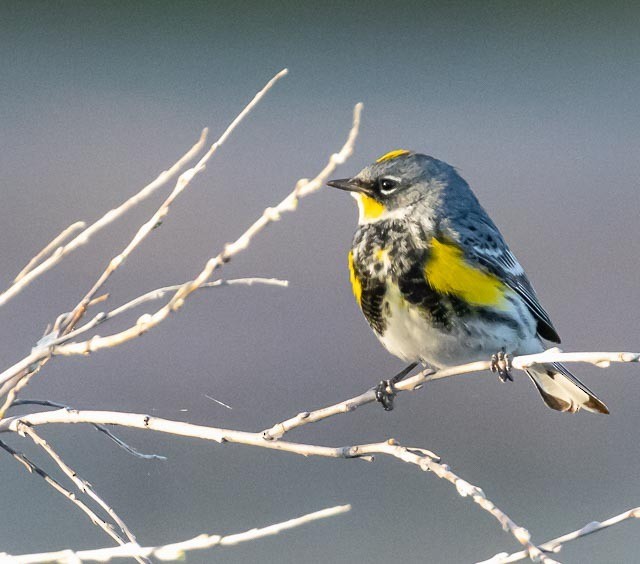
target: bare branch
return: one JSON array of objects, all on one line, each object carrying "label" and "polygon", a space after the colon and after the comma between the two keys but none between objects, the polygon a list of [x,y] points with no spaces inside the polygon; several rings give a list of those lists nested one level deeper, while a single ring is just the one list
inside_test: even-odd
[{"label": "bare branch", "polygon": [[[402,447],[391,440],[386,443],[340,447],[329,447],[276,440],[292,429],[342,413],[346,413],[361,405],[376,401],[373,390],[329,407],[310,412],[303,412],[260,433],[254,433],[200,426],[157,418],[141,414],[93,411],[61,411],[38,413],[0,420],[0,432],[16,431],[22,422],[32,425],[55,423],[89,423],[107,425],[122,425],[135,428],[153,430],[176,435],[194,437],[223,443],[236,443],[289,452],[305,456],[319,456],[335,458],[370,458],[372,454],[379,453],[390,455],[430,471],[454,484],[461,496],[469,496],[481,507],[490,514],[525,547],[526,557],[553,563],[552,559],[542,553],[540,549],[530,542],[530,535],[526,529],[516,524],[487,498],[481,490],[458,477],[445,465],[439,463],[436,456],[423,449],[408,448]],[[538,354],[516,357],[513,361],[514,368],[523,369],[538,362],[589,362],[599,366],[605,366],[612,362],[639,362],[640,353],[562,353],[555,349]],[[430,380],[489,368],[489,362],[477,362],[440,371],[434,374],[428,369],[396,385],[397,390],[413,390]]]},{"label": "bare branch", "polygon": [[[289,72],[285,69],[275,75],[254,97],[236,117],[220,137],[194,166],[181,174],[172,192],[150,219],[138,231],[134,237],[121,253],[112,259],[105,270],[92,287],[69,315],[58,319],[64,324],[62,328],[55,326],[51,335],[46,338],[27,359],[0,375],[0,398],[6,396],[4,403],[0,408],[0,417],[2,417],[15,398],[17,393],[52,355],[55,348],[50,346],[50,340],[57,338],[60,333],[65,334],[70,333],[85,313],[86,309],[102,286],[111,275],[148,234],[166,215],[172,202],[184,190],[195,175],[205,168],[207,162],[217,149],[228,137],[235,128],[276,82]],[[4,303],[2,300],[4,295],[21,284],[25,284],[33,276],[47,263],[48,259],[19,282],[0,296],[0,306]],[[62,249],[68,247],[89,230],[85,230]],[[57,251],[49,259],[55,258],[59,252]],[[162,318],[168,315],[170,307]],[[85,351],[79,354],[85,354],[90,351]],[[178,308],[172,304],[172,309]],[[116,339],[117,343],[124,342]],[[133,329],[137,330],[137,324]]]},{"label": "bare branch", "polygon": [[141,226],[133,238],[120,254],[113,258],[93,286],[73,310],[65,324],[65,329],[71,330],[83,315],[87,306],[99,290],[109,278],[134,250],[148,235],[153,229],[161,223],[168,213],[171,205],[184,190],[195,176],[204,169],[209,160],[239,124],[260,101],[279,79],[283,77],[288,73],[287,69],[283,69],[272,78],[253,98],[236,117],[219,138],[194,166],[181,174],[173,190],[148,221]]},{"label": "bare branch", "polygon": [[76,497],[76,495],[64,487],[31,461],[23,454],[16,451],[4,442],[0,441],[0,447],[10,454],[13,458],[24,466],[29,472],[37,475],[44,479],[47,484],[74,504],[89,517],[92,523],[100,528],[120,545],[124,545],[128,544],[124,540],[114,529],[112,525],[99,517],[83,502]]},{"label": "bare branch", "polygon": [[370,460],[373,454],[385,454],[418,466],[424,470],[429,470],[439,477],[451,482],[462,497],[469,497],[492,516],[525,547],[531,557],[553,564],[553,560],[547,557],[530,542],[530,535],[528,531],[515,523],[489,500],[481,489],[468,483],[452,472],[448,466],[439,462],[437,456],[424,449],[402,447],[392,439],[386,442],[364,445],[337,447],[331,447],[274,440],[266,440],[261,432],[255,433],[202,426],[159,418],[141,414],[101,411],[76,411],[58,410],[8,418],[0,421],[0,432],[17,431],[24,422],[31,426],[55,423],[87,423],[125,426],[145,430],[152,430],[169,434],[203,439],[223,444],[232,443],[283,451],[306,456],[319,456],[333,458],[362,458]]},{"label": "bare branch", "polygon": [[80,233],[64,246],[58,248],[45,260],[15,281],[4,293],[0,294],[0,307],[16,295],[35,279],[58,263],[68,254],[89,241],[90,237],[109,224],[149,196],[169,180],[203,148],[208,130],[204,129],[197,143],[170,168],[162,173],[152,182],[116,208],[109,211],[101,218]]},{"label": "bare branch", "polygon": [[[522,370],[536,363],[557,362],[583,362],[590,363],[603,368],[609,366],[611,362],[636,363],[640,361],[640,353],[624,352],[598,352],[564,353],[555,347],[545,352],[533,355],[525,355],[514,358],[512,364],[514,368]],[[265,439],[278,439],[291,430],[335,415],[347,413],[369,403],[377,402],[374,390],[370,389],[362,394],[327,407],[308,412],[302,412],[291,418],[276,424],[263,432]],[[413,376],[394,384],[393,392],[419,390],[425,382],[453,376],[477,372],[488,371],[491,363],[486,360],[439,370],[435,372],[429,368],[424,370]]]},{"label": "bare branch", "polygon": [[[583,352],[563,353],[560,348],[554,347],[540,353],[515,357],[513,361],[513,367],[522,370],[536,364],[559,362],[565,363],[580,362],[592,364],[601,368],[607,368],[612,363],[636,363],[640,361],[640,353],[630,352]],[[442,370],[426,375],[424,381],[436,380],[465,373],[475,372],[490,369],[490,361],[482,361]],[[397,386],[398,389],[409,389],[413,382],[411,378]]]},{"label": "bare branch", "polygon": [[[245,278],[224,280],[222,279],[213,281],[201,285],[200,288],[206,288],[223,287],[239,285],[241,286],[264,285],[268,285],[287,288],[290,283],[286,280],[271,278],[251,277]],[[163,298],[168,293],[174,292],[184,285],[184,283],[175,285],[163,287],[149,292],[134,299],[106,314],[106,318],[110,319],[128,310],[138,306],[146,302]]]},{"label": "bare branch", "polygon": [[0,399],[6,394],[4,402],[0,408],[0,418],[3,417],[7,410],[14,402],[19,391],[25,387],[26,387],[32,377],[39,372],[39,371],[44,364],[50,357],[44,357],[36,363],[29,365],[19,372],[15,374],[6,382],[0,386]]},{"label": "bare branch", "polygon": [[[65,475],[69,478],[79,491],[85,494],[101,507],[114,521],[129,540],[129,542],[137,546],[136,538],[121,518],[117,514],[114,509],[110,506],[99,496],[88,482],[80,477],[75,471],[68,466],[51,446],[32,429],[29,425],[23,423],[18,425],[17,430],[18,434],[29,437],[36,445],[43,449],[56,464]],[[147,559],[139,557],[135,559],[142,564],[149,563]]]},{"label": "bare branch", "polygon": [[203,534],[188,540],[158,547],[139,547],[129,544],[121,547],[79,551],[66,550],[47,553],[11,556],[5,553],[0,553],[0,560],[7,564],[34,564],[50,562],[56,562],[62,564],[74,564],[91,561],[102,562],[107,562],[117,558],[152,557],[162,561],[183,560],[188,551],[209,549],[219,546],[234,546],[241,543],[275,535],[283,531],[291,529],[319,520],[335,516],[347,512],[351,509],[351,505],[342,505],[328,508],[279,523],[262,528],[255,528],[242,533],[223,536],[212,534]]},{"label": "bare branch", "polygon": [[[92,411],[69,411],[63,410],[6,418],[0,421],[0,432],[17,431],[20,424],[38,425],[50,423],[87,423],[107,425],[122,425],[141,429],[154,430],[175,435],[195,437],[220,443],[236,443],[294,453],[306,456],[319,456],[335,458],[367,457],[374,453],[390,454],[400,459],[426,468],[454,484],[461,495],[470,497],[499,521],[524,547],[529,558],[554,562],[531,543],[528,531],[517,525],[483,495],[482,490],[467,483],[451,472],[447,466],[438,463],[429,452],[419,449],[405,449],[394,442],[336,448],[274,440],[288,431],[313,421],[321,420],[336,414],[350,411],[361,405],[375,401],[375,393],[371,390],[354,398],[314,412],[304,412],[261,433],[254,433],[200,426],[157,418],[141,414]],[[590,362],[600,366],[610,362],[638,362],[640,355],[636,353],[562,353],[552,350],[540,354],[517,357],[513,360],[513,366],[522,369],[536,362]],[[413,390],[440,373],[433,374],[429,371],[423,371],[417,375],[399,383],[396,388]],[[489,362],[478,362],[443,370],[445,377],[489,368]]]},{"label": "bare branch", "polygon": [[[177,291],[185,283],[164,287],[151,291],[140,296],[107,313],[101,312],[85,324],[71,332],[52,341],[49,346],[54,346],[66,342],[106,321],[147,302],[161,299],[167,294]],[[217,280],[203,284],[200,288],[210,288],[240,285],[252,286],[253,285],[267,285],[281,287],[288,287],[289,281],[275,278],[250,277],[246,278],[223,280],[224,279]]]},{"label": "bare branch", "polygon": [[53,411],[41,412],[10,417],[0,420],[0,432],[18,432],[18,428],[22,423],[32,426],[38,426],[46,424],[71,424],[84,423],[108,425],[115,425],[146,430],[151,430],[168,434],[202,439],[216,442],[221,444],[228,443],[234,443],[290,452],[306,456],[321,456],[335,458],[345,458],[344,448],[337,448],[293,443],[282,441],[266,441],[260,432],[256,433],[197,425],[155,417],[149,415],[111,411],[73,410],[62,409]]},{"label": "bare branch", "polygon": [[[546,542],[538,547],[545,552],[558,553],[566,543],[592,534],[631,519],[640,519],[640,507],[636,507],[601,522],[595,521],[589,523],[581,528]],[[525,560],[528,556],[524,550],[513,554],[501,553],[496,555],[490,559],[477,564],[505,564]]]},{"label": "bare branch", "polygon": [[531,535],[527,529],[518,525],[505,513],[487,498],[482,489],[464,480],[450,470],[449,466],[441,463],[434,459],[433,454],[422,449],[403,447],[391,439],[385,443],[380,443],[351,447],[355,454],[362,456],[378,453],[387,454],[410,464],[416,465],[424,471],[430,471],[440,478],[444,479],[454,485],[460,497],[469,497],[485,511],[495,518],[501,525],[504,531],[511,533],[518,542],[525,547],[524,554],[533,561],[541,561],[550,564],[559,564],[552,559],[545,555],[540,548],[531,543]]},{"label": "bare branch", "polygon": [[[328,163],[314,179],[310,180],[303,179],[299,181],[293,191],[275,207],[266,209],[263,213],[236,241],[225,246],[224,250],[206,263],[205,267],[195,279],[182,285],[167,304],[152,314],[146,314],[140,317],[135,325],[120,332],[105,337],[95,336],[87,341],[51,346],[53,339],[45,340],[25,358],[0,374],[0,397],[14,388],[17,380],[21,379],[30,367],[54,355],[85,355],[98,350],[114,347],[142,335],[166,319],[171,312],[176,311],[183,305],[186,298],[208,281],[214,271],[248,246],[253,237],[270,223],[279,220],[282,213],[295,210],[299,199],[319,189],[337,166],[345,161],[351,154],[359,128],[362,105],[358,104],[354,107],[353,123],[346,142],[338,153],[332,154]],[[0,411],[0,417],[4,414],[7,404]]]},{"label": "bare branch", "polygon": [[[156,454],[146,454],[141,452],[129,445],[104,426],[98,424],[94,424],[93,427],[98,431],[104,434],[118,446],[130,454],[138,458],[149,460],[157,460],[166,461],[167,457]],[[25,399],[16,400],[12,403],[11,407],[23,405],[37,405],[49,407],[61,408],[71,410],[70,406],[60,403],[47,400]]]},{"label": "bare branch", "polygon": [[79,221],[74,223],[65,229],[58,235],[37,254],[35,255],[16,277],[13,282],[14,284],[20,281],[25,276],[45,257],[49,254],[75,232],[86,227],[86,223],[82,221]]}]

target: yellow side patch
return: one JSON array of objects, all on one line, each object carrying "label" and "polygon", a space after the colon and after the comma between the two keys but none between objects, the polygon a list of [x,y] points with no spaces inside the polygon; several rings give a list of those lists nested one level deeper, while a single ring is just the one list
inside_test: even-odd
[{"label": "yellow side patch", "polygon": [[353,253],[350,251],[348,255],[348,264],[350,277],[350,281],[352,286],[353,293],[359,306],[361,304],[362,286],[360,280],[356,277],[354,266]]},{"label": "yellow side patch", "polygon": [[410,153],[410,151],[402,149],[398,149],[389,152],[383,155],[376,160],[376,163],[380,163],[385,161],[394,159],[401,156],[406,155]]},{"label": "yellow side patch", "polygon": [[368,220],[375,219],[382,215],[385,210],[385,206],[381,203],[374,199],[364,194],[357,194],[356,197],[358,198],[363,218]]},{"label": "yellow side patch", "polygon": [[503,303],[505,285],[495,276],[482,271],[474,267],[465,261],[461,250],[455,244],[442,242],[434,238],[432,242],[432,254],[424,269],[425,277],[432,288],[438,292],[453,295],[472,305],[483,306],[499,306]]}]

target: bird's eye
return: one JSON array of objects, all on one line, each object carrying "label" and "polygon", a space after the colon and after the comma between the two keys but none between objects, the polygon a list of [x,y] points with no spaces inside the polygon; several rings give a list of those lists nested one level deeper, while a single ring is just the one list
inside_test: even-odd
[{"label": "bird's eye", "polygon": [[398,187],[398,183],[396,180],[389,178],[383,178],[379,180],[379,187],[381,193],[387,195],[393,192]]}]

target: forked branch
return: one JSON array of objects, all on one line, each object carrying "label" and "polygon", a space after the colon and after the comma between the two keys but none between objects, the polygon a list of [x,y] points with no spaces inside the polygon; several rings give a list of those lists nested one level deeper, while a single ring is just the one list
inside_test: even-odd
[{"label": "forked branch", "polygon": [[[546,542],[539,546],[540,549],[549,553],[558,553],[564,545],[569,542],[595,533],[628,520],[635,519],[640,519],[640,507],[636,507],[601,522],[595,521],[591,522],[576,530]],[[515,552],[511,554],[504,552],[496,555],[487,561],[480,562],[477,564],[505,564],[524,560],[528,558],[526,551]]]},{"label": "forked branch", "polygon": [[255,433],[196,425],[139,414],[117,412],[59,410],[14,417],[0,421],[0,432],[16,431],[23,425],[37,426],[55,423],[87,423],[105,425],[117,425],[212,441],[222,444],[232,443],[283,451],[306,456],[319,456],[333,458],[362,458],[370,461],[375,454],[384,454],[414,465],[425,471],[430,471],[454,485],[460,496],[470,498],[499,522],[506,531],[510,532],[532,557],[550,564],[554,561],[542,553],[530,540],[530,533],[523,527],[516,524],[511,518],[488,499],[482,490],[459,477],[447,465],[440,463],[438,457],[426,449],[403,447],[392,439],[379,443],[338,447],[330,447],[277,440],[266,440],[262,432]]},{"label": "forked branch", "polygon": [[[332,154],[327,164],[312,180],[302,179],[296,183],[295,189],[276,206],[265,209],[261,216],[237,239],[232,243],[227,244],[219,254],[208,261],[202,271],[193,279],[181,285],[165,305],[151,314],[147,313],[140,317],[134,325],[122,331],[105,337],[95,336],[86,341],[74,343],[51,344],[60,342],[60,335],[55,333],[42,341],[28,356],[0,374],[0,396],[8,396],[0,411],[1,418],[4,414],[7,408],[15,398],[15,390],[19,389],[20,381],[36,371],[43,362],[55,355],[85,355],[98,350],[114,347],[142,335],[166,319],[170,313],[178,310],[192,293],[207,283],[215,271],[248,246],[253,238],[269,224],[280,219],[282,213],[294,211],[300,199],[318,190],[326,181],[331,173],[351,155],[359,128],[362,105],[358,103],[354,109],[352,126],[345,143],[339,152]],[[72,331],[73,323],[80,319],[86,308],[86,300],[94,297],[101,285],[96,283],[68,318],[74,322],[65,324],[67,334]],[[204,167],[205,159],[225,139],[227,131],[192,170]],[[120,255],[109,263],[118,266],[122,260]],[[164,211],[154,215],[154,221],[163,216]],[[100,279],[113,270],[108,268]],[[184,172],[180,179],[191,177]]]}]

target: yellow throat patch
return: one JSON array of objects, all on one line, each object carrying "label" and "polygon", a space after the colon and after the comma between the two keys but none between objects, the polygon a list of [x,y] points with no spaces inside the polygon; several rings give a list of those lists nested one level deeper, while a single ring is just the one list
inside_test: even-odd
[{"label": "yellow throat patch", "polygon": [[375,219],[381,216],[385,210],[385,206],[373,198],[361,193],[353,193],[358,203],[361,214],[363,219],[370,220]]},{"label": "yellow throat patch", "polygon": [[425,277],[430,286],[438,292],[453,295],[472,305],[481,306],[503,306],[505,286],[496,276],[478,269],[468,263],[464,258],[461,249],[452,243],[438,241],[434,237],[431,242],[432,246],[431,256],[424,269]]},{"label": "yellow throat patch", "polygon": [[396,149],[385,154],[380,157],[376,160],[376,163],[379,163],[394,159],[401,156],[406,155],[410,153],[410,151],[402,149]]},{"label": "yellow throat patch", "polygon": [[354,265],[353,253],[350,251],[348,255],[348,264],[351,284],[353,293],[359,306],[361,304],[362,286],[360,281],[357,277],[355,272]]}]

